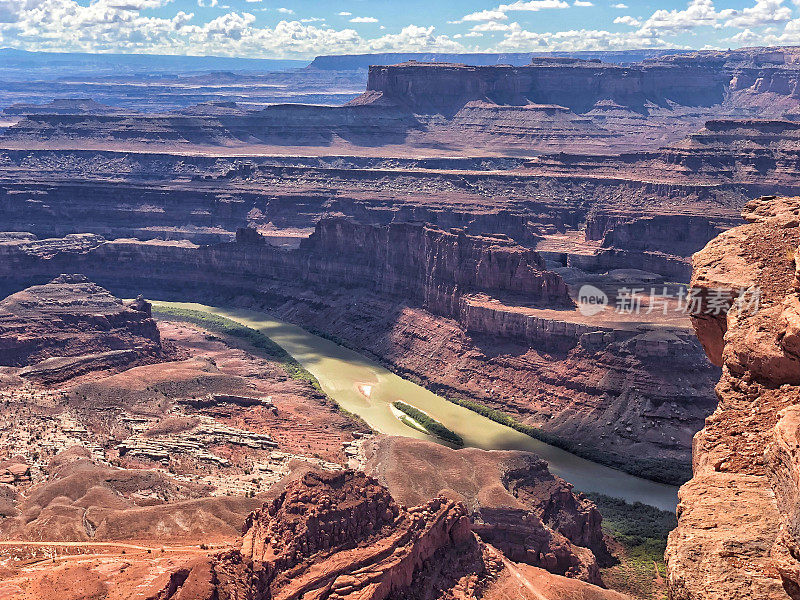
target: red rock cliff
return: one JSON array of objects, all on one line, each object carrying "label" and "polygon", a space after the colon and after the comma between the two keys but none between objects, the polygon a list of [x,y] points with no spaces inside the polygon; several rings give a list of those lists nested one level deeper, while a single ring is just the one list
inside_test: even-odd
[{"label": "red rock cliff", "polygon": [[[693,456],[694,478],[680,489],[679,526],[670,536],[667,554],[670,592],[672,600],[800,599],[800,536],[798,532],[798,504],[800,476],[798,430],[800,403],[800,285],[797,274],[800,237],[800,198],[765,197],[748,204],[743,214],[749,224],[724,232],[694,257],[693,285],[701,290],[704,301],[693,316],[694,327],[710,359],[724,370],[716,391],[720,405],[695,438]],[[736,297],[740,289],[752,287],[761,291],[759,307],[739,303],[720,314],[713,299],[721,296]]]},{"label": "red rock cliff", "polygon": [[353,471],[335,473],[310,471],[289,483],[279,496],[249,517],[241,550],[202,559],[179,570],[150,596],[162,600],[238,599],[345,598],[364,600],[381,600],[393,593],[406,592],[412,597],[419,597],[426,582],[423,574],[430,560],[437,558],[441,582],[450,568],[466,560],[472,567],[483,562],[480,549],[474,537],[463,504],[438,497],[418,507],[405,509],[397,505],[387,491],[373,479]]}]

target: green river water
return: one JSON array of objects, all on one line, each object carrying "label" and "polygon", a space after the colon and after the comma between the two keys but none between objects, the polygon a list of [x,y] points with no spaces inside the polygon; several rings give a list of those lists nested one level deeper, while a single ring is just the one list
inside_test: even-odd
[{"label": "green river water", "polygon": [[210,312],[236,321],[260,331],[282,347],[316,377],[325,392],[343,408],[361,417],[375,430],[386,434],[428,439],[435,439],[402,423],[391,409],[391,402],[400,400],[423,411],[463,437],[466,446],[488,449],[532,451],[548,461],[551,471],[572,483],[581,491],[596,492],[624,499],[629,502],[637,501],[670,511],[674,510],[677,502],[677,487],[648,481],[590,461],[544,443],[448,401],[416,384],[400,377],[373,361],[351,350],[266,314],[249,310],[221,308],[192,303],[154,302],[156,308],[160,305]]}]

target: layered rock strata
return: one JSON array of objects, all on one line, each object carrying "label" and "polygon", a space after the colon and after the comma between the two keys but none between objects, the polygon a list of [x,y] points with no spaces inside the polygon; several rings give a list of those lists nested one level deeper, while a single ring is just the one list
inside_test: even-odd
[{"label": "layered rock strata", "polygon": [[[472,236],[417,224],[397,224],[386,227],[357,225],[340,220],[327,220],[297,251],[280,250],[243,234],[238,242],[199,247],[189,243],[119,240],[40,253],[38,244],[11,242],[0,245],[4,282],[20,286],[19,277],[44,278],[51,269],[81,270],[116,290],[129,290],[134,283],[155,297],[232,303],[273,311],[286,319],[334,336],[445,393],[472,398],[513,414],[555,435],[554,441],[580,438],[580,444],[569,444],[569,450],[669,482],[684,481],[691,437],[712,409],[711,382],[719,377],[690,333],[679,328],[643,330],[632,324],[613,326],[576,319],[562,279],[543,267],[538,255],[502,237]],[[668,474],[662,467],[665,459],[678,466]],[[637,460],[630,460],[630,449],[636,448]],[[676,367],[685,375],[675,379]]]},{"label": "layered rock strata", "polygon": [[356,472],[329,473],[311,471],[288,485],[283,493],[248,518],[241,550],[201,559],[176,572],[152,597],[162,599],[240,598],[244,599],[337,598],[381,599],[406,594],[415,595],[423,593],[426,568],[432,559],[439,563],[437,580],[444,588],[461,587],[460,596],[471,596],[487,575],[482,552],[471,533],[470,523],[462,504],[443,498],[436,498],[418,507],[406,509],[396,504],[389,493],[374,480]]},{"label": "layered rock strata", "polygon": [[546,462],[532,454],[523,452],[486,451],[475,449],[454,450],[434,443],[406,438],[380,436],[370,440],[364,445],[365,471],[377,477],[398,501],[406,505],[415,505],[444,494],[463,502],[473,522],[473,529],[483,541],[499,549],[512,560],[534,565],[554,573],[601,584],[595,552],[604,560],[607,555],[601,524],[601,516],[592,503],[580,495],[574,494],[570,485],[549,473]]},{"label": "layered rock strata", "polygon": [[[126,304],[83,275],[62,275],[43,285],[35,286],[9,296],[0,303],[0,364],[8,366],[28,366],[50,359],[50,363],[43,363],[43,367],[83,368],[78,364],[64,359],[88,356],[101,362],[129,364],[142,359],[159,357],[161,350],[159,330],[151,317],[149,302],[140,299]],[[57,356],[64,363],[55,365]]]},{"label": "layered rock strata", "polygon": [[595,152],[652,149],[677,140],[698,128],[704,120],[734,115],[779,117],[798,114],[796,48],[753,48],[730,52],[702,52],[661,57],[625,66],[588,60],[554,57],[534,57],[529,65],[513,67],[508,65],[470,66],[461,64],[409,62],[391,66],[371,66],[365,93],[343,106],[280,104],[257,108],[226,102],[155,114],[89,114],[76,108],[73,114],[29,113],[1,136],[8,147],[108,147],[109,143],[129,149],[157,146],[163,148],[254,146],[277,148],[320,147],[372,148],[376,146],[447,147],[462,151],[477,148],[501,149],[507,153],[524,150],[559,151],[578,148]]},{"label": "layered rock strata", "polygon": [[[767,197],[749,203],[743,214],[749,224],[724,232],[694,257],[693,285],[700,290],[703,301],[693,316],[693,324],[710,359],[724,369],[716,389],[720,405],[695,439],[693,454],[694,478],[681,489],[678,509],[679,527],[670,535],[667,553],[670,593],[673,600],[757,598],[768,599],[799,598],[796,520],[798,472],[796,462],[796,406],[800,398],[800,358],[797,341],[799,329],[797,251],[800,240],[800,199]],[[757,305],[738,297],[740,290],[751,288],[760,292]]]}]

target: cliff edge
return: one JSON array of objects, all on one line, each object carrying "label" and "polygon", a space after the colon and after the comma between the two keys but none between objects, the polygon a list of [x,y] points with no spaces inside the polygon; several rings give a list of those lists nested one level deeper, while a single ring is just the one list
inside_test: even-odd
[{"label": "cliff edge", "polygon": [[691,320],[710,360],[724,369],[716,391],[720,404],[694,439],[692,480],[681,488],[678,509],[679,526],[671,533],[666,554],[671,600],[800,599],[800,542],[797,502],[800,476],[798,430],[800,397],[800,199],[769,196],[749,202],[742,214],[748,223],[721,234],[694,256],[693,286],[697,299]]}]

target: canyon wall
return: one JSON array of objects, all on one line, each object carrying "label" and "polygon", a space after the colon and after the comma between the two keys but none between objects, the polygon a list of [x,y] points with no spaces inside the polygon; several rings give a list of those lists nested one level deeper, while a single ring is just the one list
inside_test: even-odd
[{"label": "canyon wall", "polygon": [[[2,248],[6,261],[2,269],[9,282],[39,272],[63,269],[72,264],[87,273],[102,273],[105,267],[117,263],[116,272],[104,271],[103,280],[124,283],[126,275],[136,279],[143,264],[152,265],[151,277],[167,290],[185,283],[234,290],[249,290],[261,283],[273,281],[300,281],[321,287],[365,288],[397,298],[415,301],[435,314],[458,318],[468,297],[478,293],[514,298],[529,305],[572,307],[566,286],[559,275],[547,270],[537,253],[521,246],[504,236],[491,237],[471,236],[460,230],[445,231],[431,225],[395,223],[383,227],[356,224],[343,219],[324,219],[318,223],[315,233],[303,242],[297,251],[283,251],[270,245],[253,229],[240,229],[235,242],[200,247],[186,242],[169,243],[122,240],[107,242],[95,236],[75,236],[51,249],[49,240],[10,239]],[[182,275],[188,281],[182,282],[174,275]]]},{"label": "canyon wall", "polygon": [[[106,241],[90,234],[58,240],[32,240],[14,235],[0,245],[0,274],[9,292],[62,272],[82,272],[118,293],[147,293],[150,297],[245,306],[272,312],[283,318],[335,338],[446,395],[475,399],[537,427],[547,439],[584,456],[673,484],[687,478],[690,438],[713,408],[711,386],[718,375],[689,331],[681,326],[599,323],[584,320],[571,305],[563,279],[543,266],[537,254],[501,236],[474,236],[420,224],[358,225],[338,218],[320,222],[315,233],[296,250],[273,248],[252,230],[241,230],[235,242],[205,246],[184,242],[124,240]],[[676,368],[684,375],[674,378]]]},{"label": "canyon wall", "polygon": [[[719,404],[695,439],[693,453],[693,479],[681,488],[678,508],[679,526],[671,533],[666,554],[671,598],[675,600],[783,599],[800,597],[796,499],[798,495],[797,434],[797,406],[800,399],[800,295],[800,253],[800,199],[767,197],[749,203],[743,214],[749,224],[724,232],[694,257],[693,285],[700,289],[704,300],[692,316],[694,327],[710,359],[724,370],[716,388]],[[761,291],[758,306],[736,300],[727,312],[714,309],[713,299],[716,289],[735,301],[738,290],[752,287]]]},{"label": "canyon wall", "polygon": [[[663,56],[625,65],[555,56],[534,58],[524,66],[408,62],[390,66],[371,66],[366,91],[343,106],[333,106],[272,103],[254,108],[244,95],[240,105],[234,101],[208,102],[170,112],[120,114],[114,110],[89,114],[77,107],[72,114],[55,114],[24,108],[25,117],[3,131],[0,140],[8,148],[167,149],[257,147],[282,154],[288,149],[348,148],[351,152],[372,154],[377,147],[414,148],[430,155],[430,148],[445,148],[456,154],[474,155],[477,149],[489,154],[511,156],[546,151],[578,151],[593,154],[612,152],[655,150],[699,129],[706,120],[730,117],[789,118],[800,113],[796,48],[752,49],[724,52],[701,52]],[[308,74],[324,72],[313,68]]]},{"label": "canyon wall", "polygon": [[520,67],[500,66],[488,67],[440,64],[407,63],[391,66],[374,66],[370,68],[365,98],[379,94],[382,100],[397,103],[417,113],[442,112],[449,115],[472,101],[483,101],[500,105],[520,106],[530,104],[563,106],[577,113],[585,113],[602,100],[630,109],[642,111],[649,102],[661,107],[669,102],[685,106],[711,106],[723,102],[727,74],[714,65],[698,61],[678,66],[656,64],[626,67],[605,63],[564,58],[534,58],[531,64]]}]

